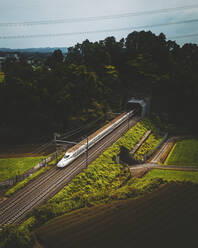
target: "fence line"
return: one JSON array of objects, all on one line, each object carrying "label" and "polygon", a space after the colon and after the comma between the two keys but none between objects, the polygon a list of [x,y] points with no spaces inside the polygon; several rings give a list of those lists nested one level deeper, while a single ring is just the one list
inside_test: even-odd
[{"label": "fence line", "polygon": [[31,169],[24,173],[25,174],[19,175],[14,176],[16,177],[11,178],[6,181],[2,182],[0,182],[0,187],[12,186],[16,184],[18,182],[22,181],[27,178],[35,172],[41,168],[47,166],[49,162],[50,162],[59,156],[60,154],[61,153],[67,149],[66,147],[61,147],[60,149],[52,154],[51,155],[50,157],[45,158],[39,163]]}]

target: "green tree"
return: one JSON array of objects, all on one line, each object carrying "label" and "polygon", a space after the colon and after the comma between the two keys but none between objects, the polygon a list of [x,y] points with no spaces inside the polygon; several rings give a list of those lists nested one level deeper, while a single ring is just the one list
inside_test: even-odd
[{"label": "green tree", "polygon": [[33,240],[31,235],[29,231],[25,229],[21,229],[17,226],[13,225],[9,225],[4,228],[3,229],[0,233],[0,247],[5,248],[13,248],[11,247],[20,248],[31,248],[33,245]]}]

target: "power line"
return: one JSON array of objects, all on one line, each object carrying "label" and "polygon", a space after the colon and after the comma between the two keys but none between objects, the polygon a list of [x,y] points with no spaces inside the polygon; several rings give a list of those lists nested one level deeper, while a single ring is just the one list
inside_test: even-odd
[{"label": "power line", "polygon": [[137,12],[133,12],[121,14],[108,15],[104,16],[92,17],[86,17],[66,19],[46,20],[35,21],[25,22],[14,22],[0,23],[0,27],[6,27],[23,26],[42,25],[48,25],[66,23],[71,23],[86,22],[95,21],[106,20],[124,18],[131,17],[135,16],[148,15],[163,13],[174,12],[174,11],[187,10],[191,9],[198,8],[198,4],[194,4],[196,5],[190,5],[178,7],[171,8],[167,8],[155,10],[143,11]]},{"label": "power line", "polygon": [[178,39],[183,38],[194,37],[198,36],[198,33],[193,34],[181,35],[170,37],[168,38],[170,39]]},{"label": "power line", "polygon": [[[98,118],[90,123],[89,123],[82,127],[72,130],[69,131],[65,133],[60,136],[60,139],[63,139],[71,137],[77,134],[83,130],[84,130],[91,127],[92,126],[100,120],[104,118],[105,114],[104,114]],[[118,112],[118,109],[114,110],[112,111],[114,112]]]},{"label": "power line", "polygon": [[104,115],[101,116],[97,119],[93,121],[92,122],[85,125],[84,127],[80,128],[77,129],[70,132],[70,133],[68,132],[62,135],[61,134],[61,139],[63,139],[71,137],[81,132],[81,131],[91,127],[92,125],[96,123],[103,118],[104,118]]},{"label": "power line", "polygon": [[173,22],[157,24],[145,25],[143,26],[129,27],[114,29],[108,29],[88,31],[75,32],[67,33],[48,34],[43,34],[27,35],[23,35],[5,36],[0,36],[0,39],[13,39],[26,38],[30,38],[47,37],[51,37],[70,36],[75,35],[92,34],[99,33],[112,32],[116,32],[129,30],[142,29],[152,28],[164,26],[175,25],[182,24],[186,24],[198,22],[198,19],[191,19],[193,20],[189,20]]},{"label": "power line", "polygon": [[30,153],[34,154],[38,154],[42,152],[48,148],[48,147],[52,145],[52,142],[48,142],[50,143],[46,143],[38,147],[33,151]]}]

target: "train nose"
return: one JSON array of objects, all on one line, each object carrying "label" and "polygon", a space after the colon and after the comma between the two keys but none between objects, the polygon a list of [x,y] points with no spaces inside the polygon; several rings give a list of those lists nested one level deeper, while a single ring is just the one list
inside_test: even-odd
[{"label": "train nose", "polygon": [[61,164],[60,161],[57,165],[57,167],[62,168],[64,166],[62,162]]}]

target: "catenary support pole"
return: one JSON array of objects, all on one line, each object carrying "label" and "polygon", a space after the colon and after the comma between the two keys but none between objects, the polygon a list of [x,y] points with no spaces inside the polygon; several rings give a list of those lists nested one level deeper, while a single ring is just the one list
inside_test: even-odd
[{"label": "catenary support pole", "polygon": [[86,139],[87,140],[86,149],[86,167],[88,167],[88,135]]}]

